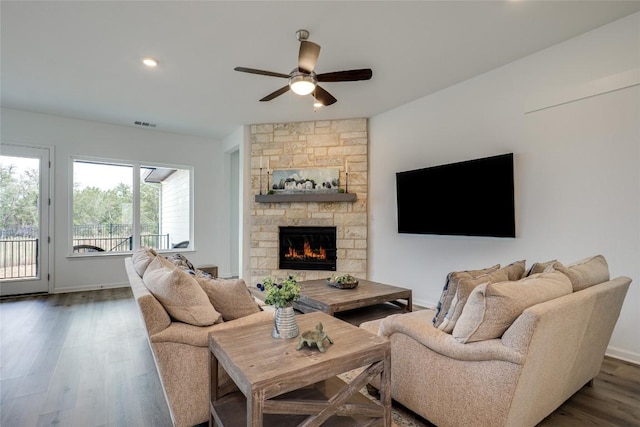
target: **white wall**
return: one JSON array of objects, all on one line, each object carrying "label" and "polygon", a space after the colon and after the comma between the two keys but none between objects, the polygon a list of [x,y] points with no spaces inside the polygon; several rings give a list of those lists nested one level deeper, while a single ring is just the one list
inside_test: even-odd
[{"label": "white wall", "polygon": [[[229,276],[249,277],[248,272],[249,261],[248,257],[249,249],[249,233],[247,228],[249,213],[245,211],[250,195],[250,180],[244,177],[244,172],[249,170],[247,165],[251,156],[247,149],[249,145],[248,138],[248,126],[241,126],[223,140],[224,149],[226,156],[227,172],[229,193],[226,199],[229,207],[231,240],[229,244],[230,251],[236,251],[229,253],[230,261],[233,270]],[[236,215],[235,219],[230,217]]]},{"label": "white wall", "polygon": [[[534,262],[555,259],[568,263],[596,254],[602,254],[608,259],[611,276],[628,276],[633,279],[608,350],[610,355],[640,363],[640,167],[640,13],[628,17],[518,61],[370,119],[370,190],[369,279],[412,288],[416,304],[432,306],[438,301],[447,273],[454,270],[479,268],[526,259],[528,267]],[[498,154],[515,153],[517,238],[511,239],[397,234],[395,200],[395,172]],[[490,215],[490,197],[486,206],[432,206],[417,193],[416,202],[428,209],[465,209],[469,215]],[[429,79],[428,69],[419,78]]]},{"label": "white wall", "polygon": [[160,205],[161,215],[160,217],[161,221],[160,234],[169,234],[169,247],[182,242],[190,240],[190,200],[190,171],[187,169],[179,169],[160,183],[162,187]]},{"label": "white wall", "polygon": [[2,143],[50,147],[54,147],[55,154],[51,179],[54,183],[53,203],[54,209],[54,229],[52,235],[52,248],[54,252],[53,273],[53,292],[65,292],[121,286],[128,284],[124,268],[123,255],[112,255],[89,258],[69,258],[69,228],[70,204],[69,200],[70,166],[70,157],[74,155],[137,161],[159,164],[193,166],[195,189],[195,251],[184,254],[196,265],[205,264],[217,264],[222,275],[228,270],[228,207],[217,202],[225,192],[222,163],[223,157],[221,144],[215,140],[165,133],[152,130],[110,125],[93,122],[7,109],[1,109],[2,125],[0,139]]}]

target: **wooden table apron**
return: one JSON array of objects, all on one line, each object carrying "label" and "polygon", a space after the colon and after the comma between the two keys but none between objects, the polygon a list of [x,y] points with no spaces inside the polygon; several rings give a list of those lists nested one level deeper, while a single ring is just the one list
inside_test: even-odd
[{"label": "wooden table apron", "polygon": [[[384,426],[391,426],[390,367],[390,342],[362,329],[321,312],[297,315],[300,332],[313,330],[318,322],[322,322],[324,330],[335,344],[325,343],[326,352],[321,353],[315,348],[304,347],[296,351],[299,339],[275,339],[271,337],[272,321],[211,332],[209,336],[210,364],[210,393],[212,415],[214,403],[231,391],[232,387],[220,388],[218,384],[218,363],[222,366],[240,391],[246,398],[247,426],[262,427],[262,414],[281,413],[310,415],[300,426],[319,426],[327,419],[337,413],[380,417]],[[301,403],[270,399],[288,392],[306,387],[348,371],[362,367],[366,370],[326,402]],[[361,389],[376,375],[381,380],[380,401],[365,405],[344,404],[344,400]]]}]

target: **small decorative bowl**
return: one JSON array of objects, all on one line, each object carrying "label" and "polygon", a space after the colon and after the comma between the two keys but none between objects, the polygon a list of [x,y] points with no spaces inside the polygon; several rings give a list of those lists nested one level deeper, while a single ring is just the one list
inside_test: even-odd
[{"label": "small decorative bowl", "polygon": [[341,289],[352,289],[356,287],[357,287],[359,282],[356,280],[349,282],[341,282],[333,281],[329,278],[326,279],[327,285]]}]

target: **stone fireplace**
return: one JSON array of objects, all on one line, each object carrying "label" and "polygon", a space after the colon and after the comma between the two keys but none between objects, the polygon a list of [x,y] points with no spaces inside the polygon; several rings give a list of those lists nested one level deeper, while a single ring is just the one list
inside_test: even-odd
[{"label": "stone fireplace", "polygon": [[315,270],[336,271],[336,227],[299,227],[281,226],[279,229],[279,270],[291,269],[296,270]]},{"label": "stone fireplace", "polygon": [[[250,157],[251,191],[249,208],[250,242],[248,269],[243,274],[248,285],[253,287],[266,276],[282,278],[293,273],[300,281],[326,278],[334,274],[349,274],[362,278],[367,277],[367,267],[368,127],[367,118],[354,119],[250,125]],[[264,197],[269,191],[269,179],[274,170],[315,169],[337,167],[340,171],[340,188],[355,196],[345,200],[315,201],[311,198],[296,198],[292,200]],[[309,230],[317,227],[335,229],[335,247],[321,247],[309,241],[305,260],[284,259],[283,250],[290,251],[281,244],[281,229]],[[295,254],[305,256],[304,238],[299,237],[293,250]],[[323,251],[335,259],[327,262],[316,259]],[[348,173],[348,189],[345,187]]]}]

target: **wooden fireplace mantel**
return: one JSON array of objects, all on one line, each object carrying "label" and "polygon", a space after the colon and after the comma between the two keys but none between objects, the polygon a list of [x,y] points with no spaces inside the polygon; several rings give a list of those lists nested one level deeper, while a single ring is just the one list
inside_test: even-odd
[{"label": "wooden fireplace mantel", "polygon": [[272,203],[295,202],[355,202],[358,196],[354,193],[289,193],[287,194],[264,194],[255,196],[255,202],[260,203]]}]

